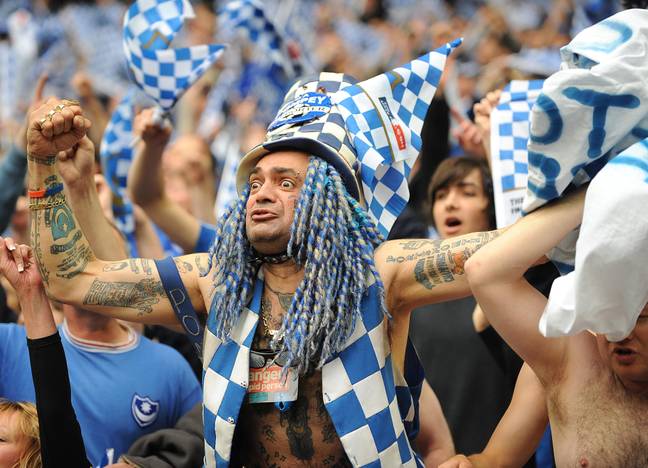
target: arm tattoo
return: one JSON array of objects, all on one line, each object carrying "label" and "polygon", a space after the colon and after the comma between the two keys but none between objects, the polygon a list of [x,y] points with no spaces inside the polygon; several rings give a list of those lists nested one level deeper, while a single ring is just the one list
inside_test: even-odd
[{"label": "arm tattoo", "polygon": [[140,259],[140,262],[142,267],[143,273],[147,276],[151,276],[153,273],[151,265],[151,261],[148,259]]},{"label": "arm tattoo", "polygon": [[[428,249],[403,257],[388,257],[387,261],[399,263],[416,260],[414,275],[416,281],[428,290],[437,285],[454,281],[458,275],[463,275],[465,271],[464,267],[465,263],[476,251],[499,235],[499,231],[491,231],[489,232],[482,232],[470,237],[437,243],[432,249]],[[426,241],[411,241],[407,244],[413,244],[420,243],[419,247],[424,246]],[[401,244],[404,249],[408,248]]]},{"label": "arm tattoo", "polygon": [[[61,259],[56,266],[56,276],[65,279],[73,278],[85,270],[89,262],[93,257],[92,251],[83,237],[81,230],[77,228],[72,211],[67,204],[64,195],[60,193],[55,196],[60,196],[62,203],[53,206],[44,210],[43,220],[45,225],[50,231],[53,242],[49,250],[51,255],[61,255]],[[32,239],[39,264],[44,263],[44,258],[40,242],[40,214],[34,217],[35,224],[32,234]],[[41,267],[40,270],[47,285],[49,277],[46,267]],[[55,182],[56,176],[51,176],[46,179],[46,183]],[[64,241],[58,245],[55,241]]]},{"label": "arm tattoo", "polygon": [[121,261],[123,262],[113,263],[104,266],[103,269],[104,272],[116,271],[120,271],[124,269],[129,265],[126,261]]},{"label": "arm tattoo", "polygon": [[205,276],[209,271],[209,270],[206,265],[203,266],[200,260],[200,256],[196,256],[195,258],[195,262],[198,269],[199,273],[201,276]]},{"label": "arm tattoo", "polygon": [[37,210],[31,212],[32,216],[31,243],[34,249],[34,252],[38,261],[36,262],[38,269],[43,281],[46,285],[49,285],[49,271],[44,265],[43,256],[40,239],[41,233],[40,234],[41,211]]},{"label": "arm tattoo", "polygon": [[57,266],[57,271],[56,276],[67,279],[73,278],[84,271],[87,265],[93,256],[91,249],[88,245],[82,244],[73,248],[68,256],[64,257],[61,262]]},{"label": "arm tattoo", "polygon": [[34,162],[35,163],[49,166],[53,166],[56,162],[56,156],[51,156],[44,158],[38,158],[32,155],[28,154],[27,157],[28,161]]},{"label": "arm tattoo", "polygon": [[173,259],[176,265],[179,272],[182,273],[187,273],[193,270],[193,266],[188,262],[185,261],[178,258]]},{"label": "arm tattoo", "polygon": [[72,212],[66,204],[63,204],[46,210],[45,217],[45,222],[48,227],[50,227],[53,241],[66,238],[76,227],[76,226]]},{"label": "arm tattoo", "polygon": [[138,316],[152,312],[152,306],[160,302],[160,297],[165,295],[164,289],[160,281],[156,281],[152,279],[144,279],[137,282],[105,282],[95,279],[83,300],[83,305],[92,305],[111,306],[131,308],[139,310]]}]

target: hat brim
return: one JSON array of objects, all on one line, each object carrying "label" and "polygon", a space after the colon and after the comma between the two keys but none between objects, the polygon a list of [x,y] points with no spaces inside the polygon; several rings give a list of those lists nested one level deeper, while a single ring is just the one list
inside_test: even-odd
[{"label": "hat brim", "polygon": [[355,170],[348,163],[335,149],[319,141],[310,138],[302,137],[289,137],[272,142],[267,142],[257,146],[244,155],[239,164],[237,171],[236,180],[237,191],[240,196],[248,182],[249,175],[259,160],[270,153],[281,151],[301,151],[320,158],[335,167],[340,175],[347,190],[352,197],[361,202],[360,188],[356,177]]}]

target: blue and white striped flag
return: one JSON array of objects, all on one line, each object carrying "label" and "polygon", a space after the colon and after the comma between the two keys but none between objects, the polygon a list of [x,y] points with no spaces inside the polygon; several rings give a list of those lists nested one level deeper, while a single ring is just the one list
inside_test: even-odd
[{"label": "blue and white striped flag", "polygon": [[421,131],[425,117],[439,82],[448,55],[462,42],[458,39],[403,66],[354,85],[345,87],[332,96],[332,100],[339,108],[361,165],[362,188],[368,211],[373,217],[382,233],[386,236],[409,199],[408,177],[421,148]]},{"label": "blue and white striped flag", "polygon": [[135,227],[132,203],[129,199],[126,190],[128,173],[132,158],[133,122],[134,116],[133,93],[132,90],[123,98],[114,111],[104,133],[100,147],[100,157],[104,174],[113,194],[113,212],[117,226],[126,237],[128,241],[132,256],[137,256],[137,247],[135,241]]},{"label": "blue and white striped flag", "polygon": [[541,92],[544,81],[540,80],[527,81],[517,80],[508,84],[503,90],[498,104],[491,114],[491,162],[497,226],[502,227],[510,225],[521,216],[523,200],[526,192],[528,172],[528,158],[527,145],[529,137],[529,131],[531,110]]},{"label": "blue and white striped flag", "polygon": [[172,48],[171,43],[182,26],[185,19],[194,17],[193,9],[187,0],[138,0],[131,5],[125,17],[124,24],[123,46],[132,75],[138,86],[159,105],[163,112],[168,112],[183,93],[187,89],[217,60],[224,50],[224,46],[215,44],[193,46],[182,48]]}]

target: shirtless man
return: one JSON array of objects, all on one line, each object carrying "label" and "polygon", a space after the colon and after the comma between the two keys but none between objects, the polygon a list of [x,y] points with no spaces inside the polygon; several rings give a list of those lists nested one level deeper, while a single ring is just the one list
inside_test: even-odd
[{"label": "shirtless man", "polygon": [[620,342],[608,342],[605,337],[585,332],[561,338],[546,338],[538,331],[538,322],[548,300],[524,280],[523,274],[535,261],[554,246],[581,222],[584,195],[582,191],[523,218],[496,240],[474,255],[466,264],[466,272],[472,289],[490,322],[515,351],[531,366],[545,389],[548,413],[552,430],[555,458],[558,466],[601,467],[648,467],[648,306],[644,308],[632,333]]},{"label": "shirtless man", "polygon": [[[499,233],[476,233],[442,242],[424,240],[387,242],[377,251],[378,238],[357,204],[351,200],[333,166],[305,153],[284,148],[259,157],[245,174],[247,191],[239,203],[246,206],[238,225],[257,256],[253,261],[227,257],[238,244],[226,248],[226,253],[188,255],[174,259],[192,307],[203,317],[208,314],[204,345],[204,405],[206,465],[300,465],[359,466],[378,461],[385,466],[417,464],[409,437],[414,437],[411,404],[418,398],[405,381],[409,311],[420,305],[467,295],[469,290],[462,266],[468,257]],[[154,261],[133,258],[123,263],[97,260],[61,191],[33,201],[32,245],[50,296],[97,312],[132,321],[176,325],[178,321]],[[53,155],[73,147],[90,125],[77,104],[52,98],[32,114],[28,134],[30,162],[29,188],[55,188],[60,181]],[[321,189],[327,194],[310,208],[335,201],[343,212],[329,224],[338,251],[328,256],[311,247],[318,242],[304,237],[308,254],[301,264],[290,258],[277,258],[277,254],[286,251],[304,196],[315,196],[313,174],[326,169],[330,183]],[[250,402],[252,391],[245,391],[255,380],[259,366],[265,369],[272,364],[285,364],[290,379],[298,374],[298,396],[275,399],[276,405]],[[236,283],[240,273],[229,274],[242,263],[243,273],[260,268],[264,278],[252,279],[247,290]],[[11,239],[5,239],[20,269],[23,258]],[[337,288],[332,271],[345,276],[349,289]],[[328,278],[318,295],[307,296],[319,278]],[[231,320],[226,340],[218,340],[219,326],[227,327]],[[234,225],[225,223],[217,249]],[[307,218],[306,229],[314,229],[320,217]],[[291,347],[305,335],[299,354]],[[241,304],[233,316],[228,301]],[[322,249],[332,248],[330,238],[321,244]],[[349,268],[342,257],[356,258]],[[324,218],[332,213],[322,210],[318,214]],[[339,261],[339,266],[333,271],[329,265]],[[310,319],[327,324],[325,329]],[[305,306],[303,315],[293,313]]]}]

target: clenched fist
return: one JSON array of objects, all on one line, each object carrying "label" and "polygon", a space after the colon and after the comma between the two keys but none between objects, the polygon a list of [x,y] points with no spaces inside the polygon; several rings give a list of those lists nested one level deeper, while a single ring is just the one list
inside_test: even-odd
[{"label": "clenched fist", "polygon": [[43,159],[48,157],[55,156],[58,152],[68,150],[78,143],[85,135],[92,123],[83,116],[83,112],[77,101],[53,98],[48,99],[38,107],[30,113],[27,134],[27,151],[30,156]]}]

